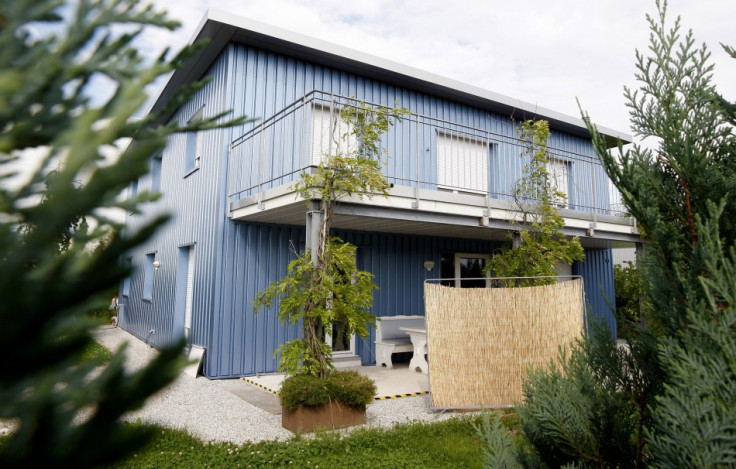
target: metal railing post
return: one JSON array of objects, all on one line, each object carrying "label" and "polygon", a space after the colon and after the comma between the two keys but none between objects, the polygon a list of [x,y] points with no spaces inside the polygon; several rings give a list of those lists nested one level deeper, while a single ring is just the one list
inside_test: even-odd
[{"label": "metal railing post", "polygon": [[228,147],[228,162],[229,160],[228,169],[227,194],[228,200],[228,212],[229,210],[229,205],[230,199],[233,195],[233,190],[234,178],[232,174],[234,170],[233,151],[233,146],[231,143]]},{"label": "metal railing post", "polygon": [[302,128],[301,139],[303,152],[302,163],[302,169],[306,168],[311,161],[309,161],[311,153],[307,148],[306,142],[307,124],[307,99],[305,95],[302,100],[302,115],[303,113],[302,122],[303,123]]},{"label": "metal railing post", "polygon": [[264,148],[264,140],[265,128],[264,124],[261,124],[260,146],[259,157],[258,185],[259,189],[258,198],[257,197],[258,208],[262,210],[266,208],[263,203],[263,170]]},{"label": "metal railing post", "polygon": [[415,187],[415,201],[412,202],[412,208],[419,209],[419,203],[420,199],[419,190],[420,172],[421,152],[419,122],[418,115],[415,121],[416,129],[416,154]]},{"label": "metal railing post", "polygon": [[492,166],[490,146],[490,136],[488,130],[486,130],[486,140],[485,144],[487,151],[487,160],[488,170],[486,176],[487,180],[486,181],[487,186],[486,197],[486,210],[485,214],[486,219],[483,224],[485,225],[489,224],[491,216],[491,194],[492,190],[491,183]]},{"label": "metal railing post", "polygon": [[593,234],[595,229],[597,225],[597,199],[596,192],[597,188],[595,174],[595,164],[592,157],[590,159],[591,169],[592,201],[593,208],[592,211],[593,220],[590,226],[590,231],[591,235]]},{"label": "metal railing post", "polygon": [[333,119],[334,107],[335,103],[334,94],[330,94],[330,110],[329,115],[328,138],[328,151],[327,153],[328,157],[332,155],[332,143],[333,133],[335,130],[333,127]]}]

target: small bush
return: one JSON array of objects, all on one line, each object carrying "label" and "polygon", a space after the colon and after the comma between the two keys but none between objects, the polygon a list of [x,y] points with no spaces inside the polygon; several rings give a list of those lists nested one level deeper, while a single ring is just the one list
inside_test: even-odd
[{"label": "small bush", "polygon": [[615,303],[615,311],[619,337],[635,330],[638,324],[646,324],[647,329],[655,336],[661,336],[663,332],[662,326],[653,316],[653,307],[651,301],[646,295],[644,283],[640,271],[632,261],[625,261],[623,265],[614,265]]},{"label": "small bush", "polygon": [[297,374],[287,377],[283,383],[279,394],[282,407],[287,410],[295,410],[300,406],[318,406],[326,404],[333,400],[348,406],[364,409],[374,398],[376,391],[375,382],[355,371],[337,371],[331,373],[325,378],[320,378],[307,374]]},{"label": "small bush", "polygon": [[329,396],[325,380],[309,374],[296,374],[288,377],[283,381],[279,395],[282,407],[287,410],[294,410],[301,405],[310,406],[317,406],[325,404],[329,401]]},{"label": "small bush", "polygon": [[349,406],[365,409],[366,406],[373,401],[376,393],[376,388],[375,384],[372,380],[356,371],[333,372],[327,379],[327,384],[329,395],[335,400]]}]

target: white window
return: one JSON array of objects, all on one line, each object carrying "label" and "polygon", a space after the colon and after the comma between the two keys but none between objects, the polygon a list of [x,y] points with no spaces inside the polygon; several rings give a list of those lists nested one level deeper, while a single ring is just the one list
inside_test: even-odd
[{"label": "white window", "polygon": [[552,203],[561,208],[565,208],[568,206],[569,194],[569,163],[558,159],[550,158],[547,164],[548,178],[550,189],[552,192]]},{"label": "white window", "polygon": [[185,306],[185,314],[184,323],[185,337],[189,340],[191,330],[192,314],[193,293],[194,271],[194,258],[195,250],[194,252],[195,245],[190,245],[188,249],[187,278],[186,283]]},{"label": "white window", "polygon": [[159,153],[152,158],[151,163],[151,192],[160,192],[160,186],[162,159],[162,155]]},{"label": "white window", "polygon": [[335,107],[314,106],[312,110],[313,119],[312,136],[310,160],[310,165],[316,166],[320,164],[327,155],[332,156],[337,155],[348,156],[356,152],[358,147],[357,143],[357,139],[348,123],[341,117],[339,108]]},{"label": "white window", "polygon": [[438,186],[442,189],[464,192],[487,193],[489,185],[489,161],[490,157],[489,146],[484,142],[463,136],[451,134],[438,134],[437,156],[438,160]]},{"label": "white window", "polygon": [[146,300],[152,300],[153,282],[154,272],[155,270],[154,265],[156,253],[149,253],[145,255],[144,275],[143,288],[143,293],[142,298]]},{"label": "white window", "polygon": [[[129,296],[130,292],[130,285],[131,283],[130,274],[125,278],[123,280],[122,291],[122,295],[125,296]],[[126,268],[130,269],[132,264],[132,257],[127,257],[125,260],[125,264]]]},{"label": "white window", "polygon": [[[186,135],[185,162],[185,173],[190,173],[199,167],[203,149],[202,136],[202,132],[188,132]],[[187,123],[194,123],[202,120],[204,107],[203,105],[190,119]]]}]

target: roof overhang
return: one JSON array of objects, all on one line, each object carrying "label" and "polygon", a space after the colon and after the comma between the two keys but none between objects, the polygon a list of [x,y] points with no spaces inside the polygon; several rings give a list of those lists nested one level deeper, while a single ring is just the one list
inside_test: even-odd
[{"label": "roof overhang", "polygon": [[[207,44],[172,74],[152,105],[150,111],[160,110],[180,86],[199,80],[230,42],[238,43],[362,76],[390,84],[476,107],[505,116],[514,116],[517,120],[532,119],[543,119],[549,121],[552,129],[586,138],[591,138],[583,120],[500,94],[335,44],[214,9],[209,9],[201,21],[189,43],[207,40]],[[625,144],[633,142],[629,134],[598,126],[598,131],[604,135],[610,147],[616,146],[618,142]],[[161,119],[168,120],[171,115],[164,115]]]}]

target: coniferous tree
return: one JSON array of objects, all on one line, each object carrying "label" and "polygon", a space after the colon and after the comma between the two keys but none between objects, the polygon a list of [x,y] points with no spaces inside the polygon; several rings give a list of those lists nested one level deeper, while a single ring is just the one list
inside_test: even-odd
[{"label": "coniferous tree", "polygon": [[[561,376],[555,367],[531,373],[525,384],[527,403],[519,409],[526,443],[517,453],[532,465],[558,466],[564,464],[604,467],[730,467],[736,465],[736,196],[736,139],[733,133],[736,107],[720,96],[712,83],[713,67],[707,47],[695,47],[691,32],[681,35],[679,18],[670,29],[665,21],[667,4],[657,2],[658,16],[648,18],[651,30],[650,56],[636,55],[638,90],[625,89],[635,134],[656,144],[654,150],[635,143],[630,150],[610,154],[603,138],[584,114],[598,154],[608,174],[621,193],[629,213],[636,218],[646,246],[641,265],[644,288],[654,320],[661,330],[656,336],[644,327],[631,324],[633,333],[626,335],[628,350],[616,347],[612,340],[594,336],[579,344],[559,366],[568,373]],[[615,407],[631,412],[609,413],[607,405],[588,405],[592,402],[611,402],[617,396],[624,399]],[[603,427],[617,430],[599,439]],[[488,463],[491,467],[498,456],[491,455]],[[736,58],[734,49],[725,49]],[[553,408],[551,397],[558,402]]]},{"label": "coniferous tree", "polygon": [[[682,35],[679,17],[669,29],[665,20],[667,6],[665,2],[659,6],[659,16],[648,18],[651,30],[650,58],[637,53],[637,77],[644,85],[637,91],[626,90],[634,130],[639,137],[653,137],[657,143],[654,151],[635,144],[632,150],[620,154],[620,163],[603,149],[601,136],[594,132],[594,141],[598,154],[632,215],[636,218],[646,244],[642,270],[655,321],[664,328],[664,336],[657,343],[663,391],[652,405],[652,420],[647,430],[651,457],[656,467],[710,467],[736,464],[736,338],[734,256],[736,237],[736,138],[733,133],[734,107],[718,94],[712,82],[713,66],[707,46],[695,47],[692,31]],[[726,50],[733,58],[734,50],[726,46]]]},{"label": "coniferous tree", "polygon": [[[157,78],[175,69],[194,49],[189,47],[169,60],[163,56],[149,65],[133,46],[143,27],[175,28],[178,24],[136,0],[17,0],[4,2],[0,17],[0,176],[7,179],[24,151],[35,150],[45,156],[29,181],[16,188],[4,183],[0,190],[0,418],[11,422],[15,431],[0,444],[0,467],[89,467],[117,460],[142,444],[147,435],[120,422],[123,413],[141,406],[146,398],[176,378],[182,360],[179,345],[167,348],[146,367],[133,373],[124,371],[122,349],[100,370],[101,362],[83,362],[80,355],[92,340],[86,311],[109,303],[106,293],[131,272],[118,261],[125,252],[147,239],[166,218],[159,218],[134,233],[123,233],[117,221],[105,217],[103,209],[117,208],[135,212],[137,204],[152,197],[143,193],[133,200],[119,201],[119,193],[146,172],[150,157],[163,148],[167,136],[176,132],[228,125],[242,120],[222,123],[221,115],[183,127],[176,123],[157,125],[161,114],[152,114],[140,120],[129,119],[146,101],[144,89]],[[98,76],[111,83],[109,97],[98,104],[92,103],[93,84]],[[115,163],[105,163],[104,152],[117,145],[122,137],[134,141]],[[161,113],[168,113],[183,103],[204,83],[198,83],[176,95]],[[96,222],[89,230],[79,229],[82,219]],[[101,246],[86,253],[88,245]]]}]

